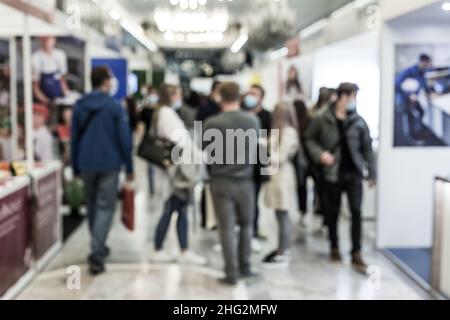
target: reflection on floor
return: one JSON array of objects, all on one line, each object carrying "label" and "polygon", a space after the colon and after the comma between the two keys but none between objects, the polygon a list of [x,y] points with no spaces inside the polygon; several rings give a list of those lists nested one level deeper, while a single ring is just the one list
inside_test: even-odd
[{"label": "reflection on floor", "polygon": [[396,249],[388,249],[388,251],[401,261],[404,264],[413,272],[421,278],[428,284],[431,284],[431,258],[432,252],[431,248],[420,248]]},{"label": "reflection on floor", "polygon": [[[264,254],[274,248],[276,240],[276,225],[274,214],[267,210],[263,210],[261,223],[263,232],[269,237],[261,252],[253,256],[254,265],[261,273],[261,278],[246,282],[242,282],[234,288],[223,287],[216,281],[221,275],[222,263],[221,254],[213,249],[218,239],[216,231],[202,231],[191,224],[191,249],[208,257],[207,267],[197,267],[174,264],[166,265],[156,265],[149,262],[152,248],[154,230],[160,214],[162,205],[158,199],[150,200],[147,196],[145,174],[142,174],[144,181],[138,181],[140,191],[137,196],[137,230],[130,234],[121,224],[117,215],[109,241],[112,253],[107,266],[108,272],[95,278],[90,276],[86,270],[85,260],[88,253],[88,235],[85,223],[73,234],[55,260],[20,295],[19,299],[197,299],[341,299],[415,299],[428,298],[408,279],[399,273],[396,268],[375,250],[371,237],[366,237],[364,254],[369,262],[373,264],[371,276],[362,275],[355,272],[350,266],[348,254],[343,265],[330,264],[327,258],[328,250],[327,240],[313,231],[315,219],[310,215],[307,222],[308,229],[296,228],[296,242],[291,251],[292,261],[288,267],[274,268],[265,268],[260,262]],[[348,223],[344,219],[341,224],[342,248],[346,252],[350,251]],[[166,249],[176,251],[177,243],[174,228],[172,228],[166,243]],[[70,286],[77,282],[67,272],[79,269],[81,273],[81,285],[80,289]],[[373,235],[374,225],[368,221],[365,225],[366,236]],[[139,172],[144,172],[143,164],[138,164]],[[293,214],[292,218],[297,226],[298,216]]]}]

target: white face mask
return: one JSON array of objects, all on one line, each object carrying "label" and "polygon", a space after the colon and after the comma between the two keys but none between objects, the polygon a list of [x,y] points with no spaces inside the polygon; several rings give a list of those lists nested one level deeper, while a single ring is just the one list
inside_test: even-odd
[{"label": "white face mask", "polygon": [[357,108],[357,103],[356,99],[352,99],[347,106],[347,111],[350,112],[356,112]]},{"label": "white face mask", "polygon": [[145,100],[145,103],[151,106],[153,106],[157,104],[159,100],[159,99],[158,95],[154,94],[151,94],[147,96]]},{"label": "white face mask", "polygon": [[172,107],[174,110],[178,110],[182,108],[183,104],[181,100],[179,100],[175,102],[172,106]]}]

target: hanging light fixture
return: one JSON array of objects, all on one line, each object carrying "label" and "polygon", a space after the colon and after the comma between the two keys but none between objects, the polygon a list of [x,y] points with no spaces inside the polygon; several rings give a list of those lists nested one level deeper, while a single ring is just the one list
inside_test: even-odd
[{"label": "hanging light fixture", "polygon": [[207,4],[207,0],[170,0],[171,5],[174,6],[179,6],[180,9],[185,10],[189,9],[194,10],[195,10],[199,7],[204,6]]}]

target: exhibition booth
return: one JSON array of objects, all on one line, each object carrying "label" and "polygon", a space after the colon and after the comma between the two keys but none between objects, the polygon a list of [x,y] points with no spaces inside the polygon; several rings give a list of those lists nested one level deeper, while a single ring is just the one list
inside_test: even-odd
[{"label": "exhibition booth", "polygon": [[[29,28],[43,28],[39,30],[53,35],[54,29],[50,23],[51,13],[23,3],[17,9],[0,3],[0,10],[5,18],[2,22],[7,24],[8,28],[1,28],[2,47],[1,108],[1,140],[0,203],[0,296],[8,297],[13,295],[30,280],[32,276],[46,265],[61,247],[61,229],[60,202],[62,191],[60,180],[61,162],[55,159],[43,159],[36,161],[35,155],[39,148],[35,143],[35,130],[39,129],[34,117],[31,69],[31,38]],[[21,40],[15,37],[21,35]]]},{"label": "exhibition booth", "polygon": [[[448,142],[450,81],[450,43],[447,38],[450,31],[450,12],[445,10],[444,1],[422,1],[394,3],[390,1],[382,1],[382,11],[391,15],[385,16],[381,32],[381,72],[382,76],[380,126],[378,221],[378,246],[401,268],[427,289],[443,294],[448,293],[449,280],[448,275],[439,275],[439,288],[434,280],[437,266],[434,258],[438,246],[442,247],[442,239],[448,239],[448,229],[436,223],[437,216],[436,210],[446,207],[450,194],[443,195],[444,187],[435,187],[435,177],[448,177],[450,173],[450,151]],[[445,250],[439,253],[441,264],[447,263],[448,255],[448,245]],[[438,237],[435,230],[442,227],[442,233]],[[442,272],[447,273],[449,269],[441,268]],[[403,7],[404,13],[398,9]]]},{"label": "exhibition booth", "polygon": [[[36,6],[36,3],[0,1],[0,90],[0,298],[7,299],[13,297],[38,273],[46,266],[61,248],[63,239],[62,206],[67,199],[65,186],[69,185],[74,178],[67,169],[70,165],[70,127],[72,107],[79,97],[89,89],[89,76],[91,68],[101,64],[111,67],[115,77],[114,96],[121,101],[130,94],[136,93],[148,80],[145,70],[150,70],[149,61],[140,51],[125,54],[108,46],[107,41],[97,32],[87,27],[77,30],[68,29],[63,12],[57,12],[54,7]],[[134,56],[135,63],[129,66],[128,61],[133,61]],[[44,58],[43,51],[49,53]],[[130,91],[130,83],[134,84]]]}]

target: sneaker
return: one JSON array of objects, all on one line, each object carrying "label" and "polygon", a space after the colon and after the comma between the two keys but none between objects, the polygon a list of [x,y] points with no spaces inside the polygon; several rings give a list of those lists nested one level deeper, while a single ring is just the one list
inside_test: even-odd
[{"label": "sneaker", "polygon": [[277,265],[283,265],[288,263],[290,259],[288,253],[285,253],[281,255],[276,251],[274,251],[268,255],[263,259],[263,263],[271,265],[279,264]]},{"label": "sneaker", "polygon": [[299,221],[299,225],[300,229],[307,229],[307,226],[305,221],[306,219],[306,214],[302,212],[301,212]]},{"label": "sneaker", "polygon": [[206,265],[207,261],[206,258],[203,257],[198,255],[191,251],[186,251],[182,253],[181,253],[177,261],[183,264],[199,265],[201,266]]},{"label": "sneaker", "polygon": [[330,258],[331,262],[336,263],[342,263],[342,257],[339,251],[340,250],[335,248],[331,250]]},{"label": "sneaker", "polygon": [[238,280],[236,278],[232,278],[224,277],[226,278],[222,278],[218,280],[220,284],[230,286],[236,286],[238,284]]},{"label": "sneaker", "polygon": [[268,237],[266,235],[259,233],[254,237],[258,240],[261,241],[267,241],[268,239]]},{"label": "sneaker", "polygon": [[260,253],[262,249],[262,246],[259,240],[255,238],[253,238],[251,243],[251,247],[252,251],[256,253]]},{"label": "sneaker", "polygon": [[355,269],[356,270],[361,273],[363,274],[367,274],[368,266],[364,261],[360,253],[353,253],[352,256],[352,264]]},{"label": "sneaker", "polygon": [[151,261],[155,263],[169,263],[174,262],[174,258],[172,256],[165,252],[161,250],[162,251],[154,251],[154,252],[151,257]]}]

